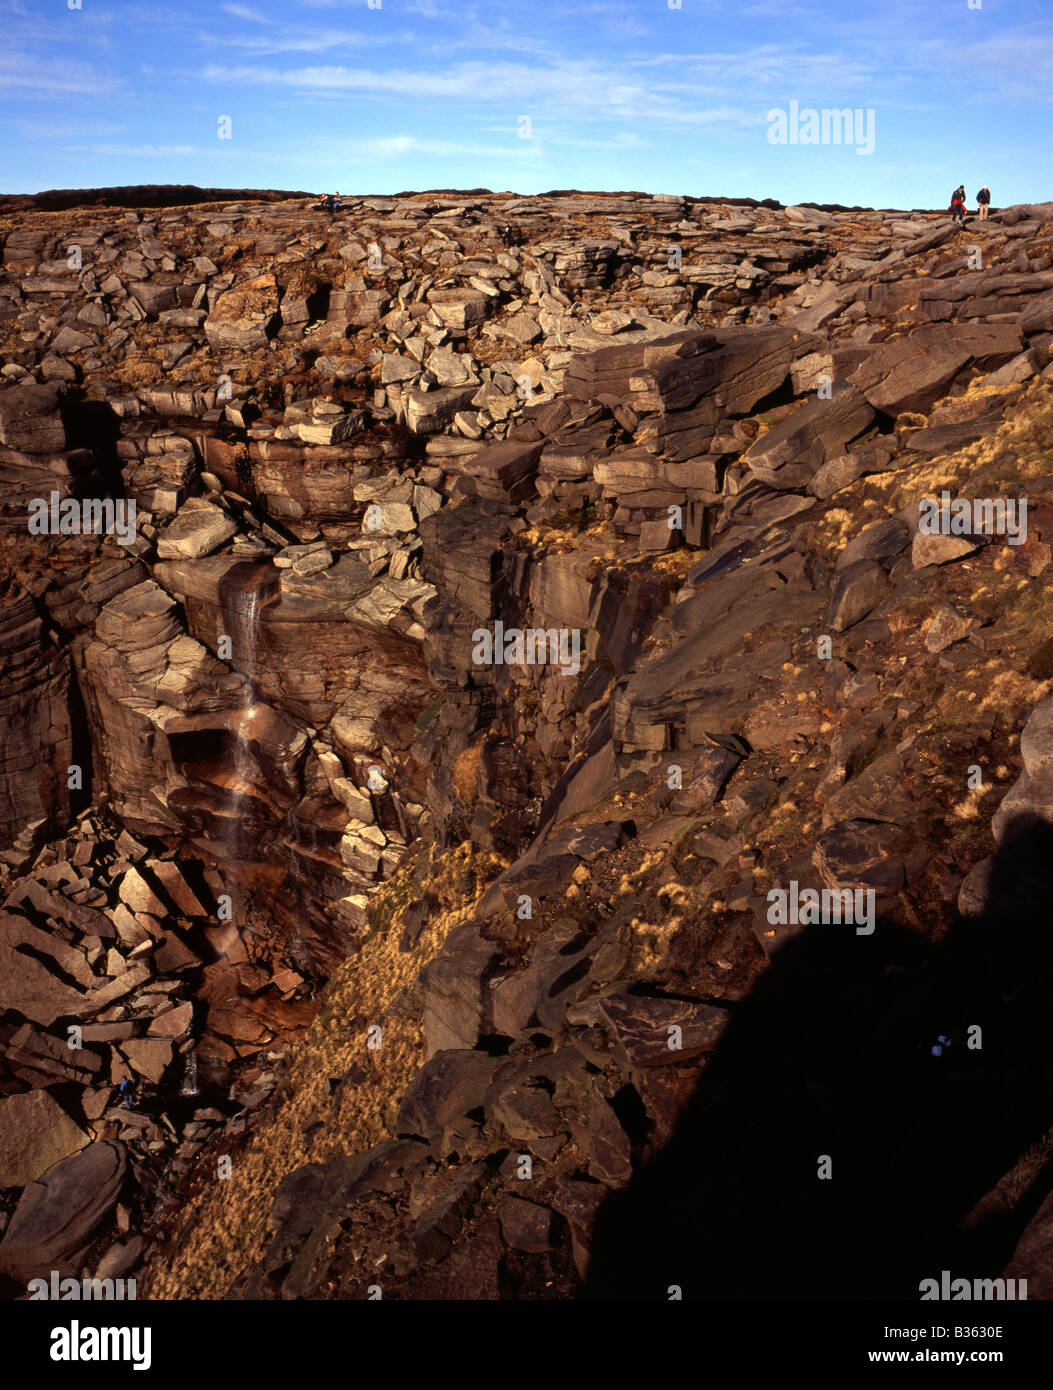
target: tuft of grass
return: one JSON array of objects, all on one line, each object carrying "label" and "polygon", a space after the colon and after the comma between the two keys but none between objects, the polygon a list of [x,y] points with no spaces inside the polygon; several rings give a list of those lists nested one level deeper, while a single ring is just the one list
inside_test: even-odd
[{"label": "tuft of grass", "polygon": [[[326,1163],[338,1157],[361,1152],[390,1136],[395,1103],[426,1058],[422,1019],[402,1003],[423,967],[436,956],[450,931],[470,917],[478,896],[503,865],[494,856],[478,854],[468,842],[442,853],[429,846],[424,865],[410,861],[377,893],[374,929],[355,954],[340,965],[323,991],[317,1016],[295,1047],[271,1109],[259,1119],[238,1150],[237,1141],[223,1140],[232,1157],[232,1177],[215,1179],[215,1155],[207,1149],[195,1172],[179,1230],[158,1257],[149,1279],[149,1297],[163,1299],[216,1299],[259,1260],[271,1236],[270,1214],[278,1185],[285,1176],[307,1163]],[[425,874],[437,903],[412,952],[400,950],[401,934],[416,872]],[[357,1068],[356,1084],[343,1087],[335,1102],[329,1081],[346,1075]],[[376,1023],[381,1025],[382,1046],[376,1051],[367,1047],[368,1028]]]},{"label": "tuft of grass", "polygon": [[426,709],[422,711],[415,722],[416,732],[424,732],[431,724],[438,715],[445,701],[445,694],[440,694]]}]

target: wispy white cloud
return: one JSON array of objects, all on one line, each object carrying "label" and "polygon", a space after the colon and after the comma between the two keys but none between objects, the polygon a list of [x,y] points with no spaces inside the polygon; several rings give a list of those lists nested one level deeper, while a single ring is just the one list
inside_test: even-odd
[{"label": "wispy white cloud", "polygon": [[[412,74],[383,73],[332,65],[281,70],[273,68],[246,66],[228,67],[214,64],[206,67],[201,75],[205,80],[231,84],[268,85],[336,92],[359,91],[385,91],[404,93],[411,88]],[[462,94],[463,86],[449,79],[444,80],[435,75],[421,76],[428,84],[425,90],[434,95]]]},{"label": "wispy white cloud", "polygon": [[[581,16],[592,26],[594,31],[606,35],[617,35],[623,38],[628,35],[646,35],[655,33],[656,22],[668,18],[660,13],[656,18],[654,11],[641,10],[639,5],[612,3],[608,0],[598,0],[598,3],[575,5],[575,13]],[[676,23],[676,17],[669,15],[670,22]]]},{"label": "wispy white cloud", "polygon": [[225,152],[205,149],[191,145],[125,144],[114,144],[100,143],[86,145],[76,144],[64,146],[67,152],[106,156],[164,158],[173,157],[194,156],[199,157],[220,154]]},{"label": "wispy white cloud", "polygon": [[540,155],[540,147],[532,142],[516,142],[501,146],[492,146],[467,142],[422,139],[408,134],[386,137],[379,137],[355,145],[355,154],[367,157],[384,159],[410,155],[423,155],[443,158],[450,157],[485,157],[535,159]]},{"label": "wispy white cloud", "polygon": [[[643,149],[651,146],[652,142],[633,132],[619,131],[600,138],[579,137],[556,132],[546,127],[535,131],[535,135],[548,145],[612,150],[625,149]],[[479,128],[484,131],[503,134],[518,139],[517,128],[513,125],[484,125]]]},{"label": "wispy white cloud", "polygon": [[410,3],[404,3],[399,6],[400,12],[410,13],[425,18],[453,22],[467,18],[472,21],[477,11],[473,9],[466,14],[465,8],[448,2],[448,0],[410,0]]},{"label": "wispy white cloud", "polygon": [[326,54],[344,49],[353,50],[369,44],[392,42],[392,34],[382,31],[375,35],[364,36],[341,30],[306,30],[301,26],[280,31],[270,29],[264,36],[214,31],[200,31],[197,36],[199,42],[206,46],[235,48],[245,53],[263,56],[276,56],[283,53],[309,53]]},{"label": "wispy white cloud", "polygon": [[800,20],[809,18],[813,13],[808,7],[785,4],[782,0],[758,0],[758,3],[752,3],[741,8],[739,12],[743,17],[779,20],[791,19]]},{"label": "wispy white cloud", "polygon": [[20,137],[27,140],[67,140],[73,133],[82,138],[101,138],[120,134],[127,130],[127,126],[115,123],[85,121],[80,119],[73,121],[19,119],[14,123]]},{"label": "wispy white cloud", "polygon": [[651,147],[652,142],[632,132],[614,132],[608,136],[596,138],[573,136],[546,131],[542,132],[541,138],[545,144],[559,147],[591,149],[615,151],[640,150]]},{"label": "wispy white cloud", "polygon": [[712,82],[714,91],[727,91],[733,88],[741,95],[744,87],[789,85],[798,90],[812,86],[828,90],[876,82],[878,65],[837,53],[812,53],[777,45],[760,45],[740,50],[661,52],[629,60],[629,66],[638,69],[665,67],[689,71]]},{"label": "wispy white cloud", "polygon": [[[976,99],[1010,102],[1040,102],[1046,104],[1053,101],[1053,35],[1017,31],[954,46],[951,60],[956,70],[982,76],[982,81],[972,95]],[[923,47],[921,56],[935,66],[936,62],[945,63],[948,57],[945,46],[935,44]]]},{"label": "wispy white cloud", "polygon": [[66,95],[101,95],[114,90],[120,85],[115,79],[103,76],[88,65],[80,62],[42,57],[35,58],[23,53],[0,53],[0,91],[15,92],[22,98],[47,98]]},{"label": "wispy white cloud", "polygon": [[[1053,101],[1053,38],[1049,34],[1020,30],[978,40],[966,40],[962,30],[916,37],[897,50],[895,64],[888,63],[887,42],[897,23],[883,11],[879,17],[865,16],[850,30],[831,21],[832,31],[814,40],[814,46],[802,41],[753,45],[737,49],[659,51],[626,58],[626,70],[663,70],[672,74],[689,73],[696,92],[711,96],[743,89],[741,74],[764,95],[778,93],[836,104],[840,93],[851,93],[866,104],[901,110],[933,109],[933,83],[942,84],[949,72],[982,73],[983,81],[961,95],[965,101]],[[769,9],[766,0],[757,9]]]},{"label": "wispy white cloud", "polygon": [[387,96],[415,100],[430,99],[505,106],[515,102],[514,119],[526,114],[539,121],[558,113],[571,113],[584,121],[632,121],[649,130],[665,124],[750,126],[758,121],[757,113],[724,103],[701,105],[692,83],[625,80],[625,75],[598,63],[562,59],[549,63],[462,63],[442,69],[377,69],[330,65],[283,69],[259,66],[207,66],[202,73],[204,80],[231,85],[244,84],[289,88],[319,95],[354,95]]},{"label": "wispy white cloud", "polygon": [[244,5],[232,3],[225,3],[220,7],[223,11],[237,18],[252,22],[269,25],[275,22],[272,18]]},{"label": "wispy white cloud", "polygon": [[[540,56],[551,60],[559,55],[559,47],[541,34],[526,32],[521,25],[501,16],[486,15],[476,19],[473,11],[427,4],[406,7],[400,3],[398,14],[400,21],[410,16],[446,21],[441,28],[427,30],[387,21],[376,24],[368,11],[360,18],[356,15],[354,28],[323,27],[302,22],[291,23],[255,16],[266,28],[264,32],[243,32],[222,24],[196,30],[195,39],[201,46],[233,48],[247,55],[262,57],[301,53],[334,54],[384,46],[398,48],[402,54],[413,51],[417,62],[433,61],[445,67],[451,54],[467,51],[476,55],[500,52]],[[233,4],[222,7],[231,15],[241,12],[245,7]]]}]

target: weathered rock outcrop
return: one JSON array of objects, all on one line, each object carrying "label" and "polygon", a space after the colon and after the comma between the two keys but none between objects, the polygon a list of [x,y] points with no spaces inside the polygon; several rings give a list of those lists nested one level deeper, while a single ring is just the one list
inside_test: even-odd
[{"label": "weathered rock outcrop", "polygon": [[[9,1149],[0,1266],[10,1275],[143,1259],[152,1293],[217,1297],[478,1297],[663,1296],[675,1266],[695,1293],[776,1291],[792,1269],[801,1293],[830,1294],[831,1279],[901,1298],[995,1205],[1019,1242],[1013,1269],[1048,1267],[1049,1220],[1031,1214],[1046,1150],[1049,1051],[1038,1006],[1053,969],[1020,904],[1041,898],[1053,802],[1049,753],[1053,515],[1049,205],[1002,210],[967,234],[984,240],[981,273],[943,218],[634,196],[474,194],[351,199],[333,221],[300,201],[233,199],[117,216],[97,207],[1,211],[0,568],[0,852],[0,1131],[35,1116],[33,1141]],[[834,1146],[851,1175],[827,1208],[814,1195],[815,1156]],[[692,1252],[717,1241],[727,1263],[707,1271]]]},{"label": "weathered rock outcrop", "polygon": [[27,1186],[0,1244],[0,1271],[21,1281],[40,1276],[42,1271],[55,1269],[62,1275],[76,1264],[99,1225],[117,1201],[125,1177],[126,1159],[121,1145],[101,1141],[58,1163],[42,1179]]}]

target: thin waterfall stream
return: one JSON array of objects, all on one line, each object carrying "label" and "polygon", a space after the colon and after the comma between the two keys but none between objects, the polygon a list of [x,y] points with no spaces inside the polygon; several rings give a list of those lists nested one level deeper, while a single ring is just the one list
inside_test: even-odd
[{"label": "thin waterfall stream", "polygon": [[199,1094],[198,1071],[198,1059],[195,1051],[188,1051],[184,1059],[184,1078],[179,1095],[186,1097],[191,1097]]},{"label": "thin waterfall stream", "polygon": [[252,563],[231,569],[220,595],[222,617],[230,644],[229,665],[247,681],[245,701],[232,720],[231,772],[228,782],[230,797],[225,813],[224,847],[229,858],[237,858],[246,838],[247,803],[258,791],[261,781],[259,760],[253,745],[259,723],[265,716],[266,707],[259,697],[257,685],[258,666],[257,655],[259,612],[270,596],[267,578],[273,575],[272,566]]}]

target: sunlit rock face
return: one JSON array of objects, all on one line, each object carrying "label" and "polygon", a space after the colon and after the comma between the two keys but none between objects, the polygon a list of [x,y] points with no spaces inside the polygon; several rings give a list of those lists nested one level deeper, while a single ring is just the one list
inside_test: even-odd
[{"label": "sunlit rock face", "polygon": [[[903,1177],[937,1242],[1016,1192],[1030,1145],[1046,1131],[1046,949],[1022,906],[1045,900],[1053,503],[1049,468],[1053,206],[1011,207],[960,233],[943,216],[623,194],[423,194],[350,200],[332,221],[299,198],[231,196],[176,204],[155,188],[121,206],[81,206],[71,194],[0,210],[0,1042],[13,1081],[0,1098],[0,1136],[38,1117],[12,1168],[27,1206],[42,1175],[61,1211],[47,1250],[141,1270],[162,1296],[360,1297],[361,1269],[379,1270],[386,1297],[667,1296],[668,1269],[686,1267],[702,1294],[795,1289],[825,1297],[853,1279],[884,1297],[917,1297],[913,1247],[885,1184],[819,1212],[801,1203],[786,1135],[823,1154],[832,1131],[885,1174],[907,1161],[868,1092],[845,1094],[843,1076],[886,1075],[925,1156]],[[944,490],[979,503],[1013,502],[1014,532],[927,533],[918,507]],[[1026,1067],[971,1069],[965,1004],[990,1006]],[[949,1062],[962,1145],[944,1154],[917,1066]],[[246,1125],[267,1177],[206,1180],[202,1163]],[[1048,1212],[1026,1197],[1012,1213],[1023,1231],[1014,1271],[1049,1267]],[[866,930],[769,909],[778,902],[873,902]],[[134,1180],[128,1218],[82,1176],[126,1153]],[[269,1218],[236,1255],[229,1249],[230,1210]],[[171,1251],[167,1213],[195,1204]],[[22,1269],[22,1252],[0,1243],[0,1269]],[[714,1244],[727,1254],[712,1270],[691,1262]],[[533,1164],[529,1194],[507,1155]],[[292,1090],[273,1093],[293,1048]]]}]

